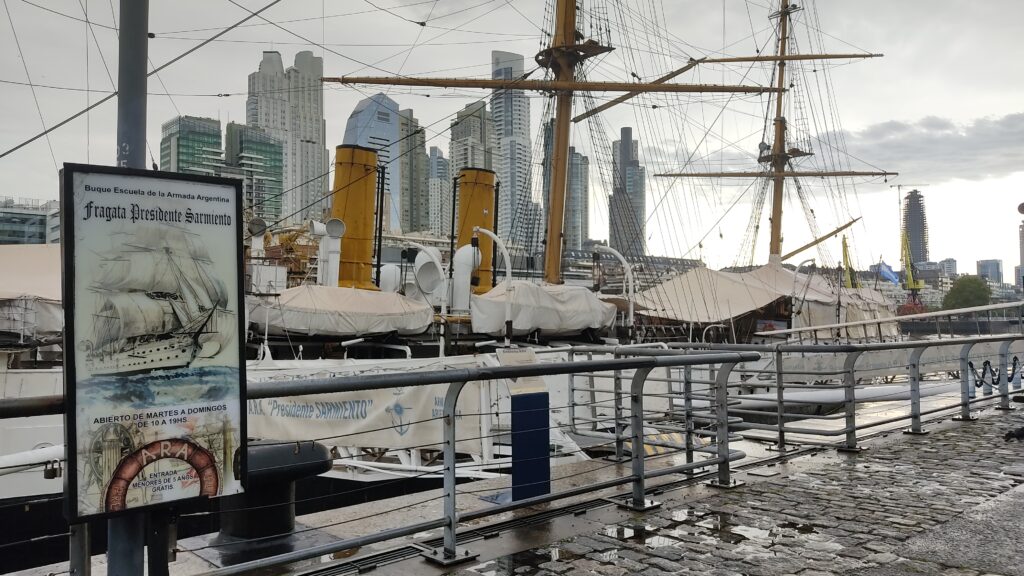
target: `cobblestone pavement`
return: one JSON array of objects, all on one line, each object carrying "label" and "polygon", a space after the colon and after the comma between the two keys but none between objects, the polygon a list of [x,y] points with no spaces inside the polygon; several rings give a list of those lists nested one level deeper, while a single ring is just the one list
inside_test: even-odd
[{"label": "cobblestone pavement", "polygon": [[[990,414],[974,423],[950,423],[926,436],[900,436],[874,443],[861,454],[832,458],[830,462],[764,479],[749,478],[748,484],[701,499],[688,501],[669,492],[660,496],[664,506],[617,525],[549,545],[489,561],[453,573],[459,576],[566,576],[599,575],[604,576],[682,574],[770,576],[781,575],[822,576],[832,574],[884,575],[889,574],[933,574],[975,576],[994,573],[963,555],[916,554],[907,540],[927,538],[936,528],[1014,489],[1024,481],[1024,444],[1005,443],[1002,436],[1009,429],[1024,425],[1024,414]],[[997,565],[999,575],[1024,575],[1024,562],[1007,561]],[[972,534],[969,540],[952,541],[950,546],[968,546],[986,534]]]}]

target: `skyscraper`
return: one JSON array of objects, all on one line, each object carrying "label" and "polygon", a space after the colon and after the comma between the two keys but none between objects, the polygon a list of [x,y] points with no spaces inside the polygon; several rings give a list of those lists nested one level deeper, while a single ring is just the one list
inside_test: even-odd
[{"label": "skyscraper", "polygon": [[326,146],[323,94],[320,79],[323,75],[323,60],[307,50],[296,54],[294,64],[285,71],[280,53],[275,51],[265,51],[257,72],[248,76],[248,97],[246,101],[246,121],[249,126],[260,127],[283,144],[283,180],[282,215],[287,222],[297,222],[312,218],[320,219],[330,205],[327,199],[329,162]]},{"label": "skyscraper", "polygon": [[912,264],[929,261],[928,242],[928,229],[923,197],[918,190],[911,190],[903,200],[903,230],[907,237],[909,244]]},{"label": "skyscraper", "polygon": [[[563,250],[581,250],[583,244],[589,237],[589,158],[577,152],[574,147],[569,147],[565,204],[563,220]],[[543,199],[543,214],[549,214],[549,200],[552,172],[553,142],[553,120],[545,123],[543,127],[543,144],[544,150],[542,171]],[[538,229],[543,230],[546,225],[545,221]]]},{"label": "skyscraper", "polygon": [[[468,105],[457,113],[450,126],[449,171],[452,178],[457,177],[462,168],[473,168],[493,170],[493,161],[495,142],[491,117],[483,102],[476,102]],[[504,184],[500,196],[504,196]],[[455,193],[457,202],[458,191],[456,188]]]},{"label": "skyscraper", "polygon": [[401,216],[400,211],[401,201],[402,163],[391,159],[398,159],[400,154],[400,145],[399,108],[396,102],[383,93],[378,93],[359,102],[349,117],[346,126],[343,144],[364,146],[378,151],[378,163],[386,166],[384,185],[384,214],[388,216],[384,220],[384,227],[392,233],[399,233],[401,229]]},{"label": "skyscraper", "polygon": [[449,152],[450,172],[453,176],[457,175],[461,169],[466,167],[493,170],[493,155],[495,148],[495,141],[491,121],[491,116],[483,102],[476,102],[466,106],[456,114],[456,118],[452,120],[450,128],[450,147]]},{"label": "skyscraper", "polygon": [[645,168],[639,164],[639,142],[632,139],[632,128],[623,126],[620,133],[620,140],[613,142],[613,193],[609,201],[610,235],[610,246],[627,256],[638,257],[646,254],[646,215]]},{"label": "skyscraper", "polygon": [[[515,223],[517,228],[530,223],[525,222],[528,203],[531,199],[532,140],[530,133],[530,102],[524,90],[493,90],[490,100],[495,143],[497,147],[496,172],[500,186],[500,190],[497,232],[502,238],[521,245],[525,238],[515,236],[510,228]],[[519,54],[500,51],[491,51],[492,79],[511,80],[521,78],[524,73],[524,57]]]},{"label": "skyscraper", "polygon": [[215,119],[187,116],[179,116],[162,124],[162,132],[160,148],[160,169],[165,171],[196,174],[217,175],[224,164],[220,121]]},{"label": "skyscraper", "polygon": [[445,237],[450,233],[451,203],[451,178],[449,168],[449,162],[438,147],[432,146],[429,151],[428,166],[428,183],[430,203],[429,217],[430,221],[430,230],[433,235],[439,237]]},{"label": "skyscraper", "polygon": [[1019,233],[1019,270],[1015,270],[1015,275],[1014,284],[1019,288],[1024,287],[1024,278],[1023,280],[1021,271],[1024,271],[1024,221],[1019,226],[1018,235]]},{"label": "skyscraper", "polygon": [[957,264],[956,259],[950,258],[939,261],[939,265],[941,269],[943,274],[948,277],[955,278],[957,275]]},{"label": "skyscraper", "polygon": [[996,283],[1002,283],[1003,281],[1002,261],[998,259],[991,259],[987,260],[981,260],[977,261],[977,275],[990,281]]},{"label": "skyscraper", "polygon": [[270,224],[281,218],[283,182],[284,177],[283,158],[283,143],[260,128],[233,123],[229,123],[226,128],[224,165],[220,173],[225,176],[237,176],[243,179],[244,207],[252,209],[253,215]]},{"label": "skyscraper", "polygon": [[399,183],[400,217],[400,226],[405,233],[422,232],[430,230],[430,201],[428,183],[429,176],[428,157],[425,147],[425,135],[411,109],[399,111],[399,154],[396,164],[400,164],[401,179]]},{"label": "skyscraper", "polygon": [[569,151],[566,205],[565,209],[563,250],[581,250],[584,242],[589,238],[589,158],[577,152],[574,147],[570,147]]}]

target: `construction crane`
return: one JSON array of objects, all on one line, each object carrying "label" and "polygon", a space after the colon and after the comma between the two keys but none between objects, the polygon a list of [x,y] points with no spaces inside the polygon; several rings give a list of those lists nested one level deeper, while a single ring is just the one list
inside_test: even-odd
[{"label": "construction crane", "polygon": [[902,262],[904,274],[904,281],[902,286],[908,293],[906,302],[897,308],[897,314],[902,315],[922,313],[927,311],[920,299],[919,293],[925,286],[924,280],[915,279],[909,240],[906,230],[902,234]]},{"label": "construction crane", "polygon": [[907,292],[907,297],[904,303],[897,307],[897,314],[903,315],[927,312],[926,308],[920,300],[920,292],[925,286],[924,281],[915,277],[913,252],[911,251],[909,234],[904,221],[902,188],[907,187],[915,190],[927,186],[923,184],[893,184],[889,188],[896,188],[898,193],[898,204],[901,233],[900,247],[903,272],[903,281],[902,286]]}]

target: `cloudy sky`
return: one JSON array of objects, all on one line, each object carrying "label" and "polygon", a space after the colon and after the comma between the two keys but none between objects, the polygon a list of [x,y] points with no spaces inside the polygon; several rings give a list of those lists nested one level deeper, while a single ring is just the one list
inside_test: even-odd
[{"label": "cloudy sky", "polygon": [[[851,234],[856,262],[863,268],[883,256],[890,263],[899,260],[898,184],[921,188],[926,197],[932,259],[957,258],[961,272],[973,272],[975,259],[1002,258],[1008,276],[1018,262],[1017,207],[1024,199],[1024,4],[1016,0],[991,0],[967,5],[949,0],[812,2],[795,18],[798,51],[884,53],[884,58],[801,66],[787,112],[795,142],[816,152],[804,167],[899,171],[899,178],[861,178],[834,185],[829,192],[807,183],[808,204],[822,232],[861,215]],[[491,49],[526,54],[528,67],[543,40],[547,3],[535,0],[282,0],[263,14],[281,28],[254,19],[149,79],[148,145],[158,157],[160,124],[180,113],[244,122],[246,75],[257,67],[263,50],[278,50],[287,63],[302,49],[324,56],[326,76],[391,74],[488,77]],[[0,154],[109,93],[117,77],[116,1],[102,0],[5,0],[0,21]],[[573,144],[591,158],[592,236],[602,236],[607,230],[607,168],[598,168],[622,126],[633,126],[649,173],[715,170],[755,170],[767,102],[765,96],[646,96],[603,115],[602,120],[574,131]],[[588,66],[588,78],[599,80],[652,79],[685,64],[690,57],[747,55],[772,48],[768,0],[631,2],[584,1],[583,30],[605,30],[616,51]],[[755,263],[767,259],[767,216],[755,246],[747,230],[756,189],[739,180],[702,182],[651,178],[648,184],[648,246],[653,253],[703,258],[715,267],[735,263],[752,252]],[[57,166],[64,162],[113,163],[116,105],[114,100],[0,160],[0,195],[46,199],[57,198]],[[243,17],[267,3],[262,0],[151,0],[150,59],[158,66]],[[414,109],[432,144],[447,152],[449,118],[485,92],[395,88],[387,92],[403,106]],[[328,148],[341,143],[345,121],[357,102],[378,88],[329,86],[325,90]],[[764,85],[772,80],[769,65],[704,66],[677,81]],[[785,247],[792,249],[810,238],[806,211],[792,193],[786,203]],[[540,95],[531,98],[535,139],[547,98]],[[828,250],[838,256],[838,240]]]}]

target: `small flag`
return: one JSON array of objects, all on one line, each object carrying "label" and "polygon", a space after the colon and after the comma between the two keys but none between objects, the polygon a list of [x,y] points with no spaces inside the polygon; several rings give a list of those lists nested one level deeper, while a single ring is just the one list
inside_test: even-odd
[{"label": "small flag", "polygon": [[881,261],[878,268],[880,276],[885,279],[893,283],[894,285],[899,286],[900,283],[898,275],[893,271],[891,267],[882,261]]}]

